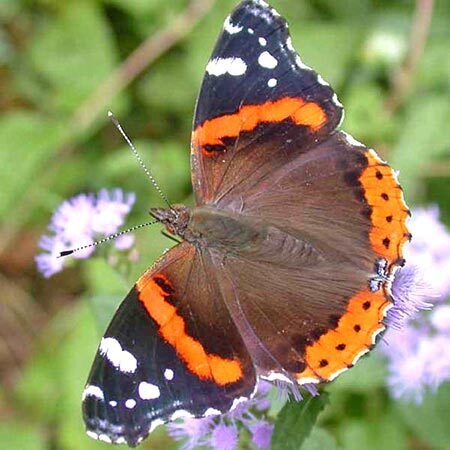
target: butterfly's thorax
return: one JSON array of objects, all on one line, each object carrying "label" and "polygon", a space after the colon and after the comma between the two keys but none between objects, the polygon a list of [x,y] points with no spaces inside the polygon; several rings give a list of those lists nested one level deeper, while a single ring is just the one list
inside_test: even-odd
[{"label": "butterfly's thorax", "polygon": [[293,262],[296,266],[300,261],[308,260],[311,264],[320,260],[320,253],[307,241],[278,228],[272,224],[251,216],[226,210],[221,210],[210,206],[192,208],[189,222],[187,226],[188,236],[193,238],[193,243],[201,247],[215,248],[226,254],[234,254],[261,261],[267,260],[272,262],[276,259],[288,265]]}]

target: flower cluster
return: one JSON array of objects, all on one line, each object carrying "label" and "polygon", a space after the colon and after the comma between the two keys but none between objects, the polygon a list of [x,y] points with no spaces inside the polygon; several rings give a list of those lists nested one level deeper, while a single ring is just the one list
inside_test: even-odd
[{"label": "flower cluster", "polygon": [[249,401],[238,404],[234,410],[217,418],[209,417],[198,419],[186,419],[177,422],[173,422],[168,425],[169,434],[175,439],[184,441],[181,450],[192,450],[198,446],[209,447],[215,450],[233,450],[237,448],[240,430],[244,428],[250,433],[251,441],[257,449],[264,450],[269,449],[274,427],[273,423],[264,418],[270,408],[270,402],[267,396],[272,386],[269,382],[260,381],[255,396]]},{"label": "flower cluster", "polygon": [[[134,203],[136,196],[132,193],[125,194],[120,188],[109,191],[102,189],[97,195],[91,194],[80,194],[63,202],[54,213],[48,228],[52,234],[43,236],[38,245],[44,252],[35,257],[38,269],[45,277],[49,277],[63,269],[66,259],[58,257],[61,251],[68,250],[93,243],[97,239],[103,238],[116,232],[122,226]],[[134,243],[134,235],[124,235],[115,240],[114,246],[119,250],[126,250],[132,247]],[[94,252],[96,247],[92,246],[73,253],[74,258],[82,259],[87,258]]]},{"label": "flower cluster", "polygon": [[[397,272],[393,285],[393,295],[396,305],[388,314],[388,321],[391,326],[385,337],[382,351],[387,356],[389,369],[388,383],[393,396],[420,402],[426,390],[434,390],[443,382],[450,379],[450,306],[444,303],[450,296],[450,235],[439,220],[439,210],[435,206],[415,210],[409,223],[409,228],[413,236],[412,244],[404,250],[408,265]],[[418,321],[417,312],[421,309],[430,309],[434,303],[436,305],[428,317],[422,315]]]}]

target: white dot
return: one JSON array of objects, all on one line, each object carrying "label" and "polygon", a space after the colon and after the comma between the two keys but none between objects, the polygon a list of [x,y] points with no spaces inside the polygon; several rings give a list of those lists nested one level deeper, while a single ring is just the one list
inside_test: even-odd
[{"label": "white dot", "polygon": [[101,442],[110,443],[108,444],[112,443],[112,441],[110,437],[105,434],[101,434],[98,436],[98,440],[103,441]]},{"label": "white dot", "polygon": [[95,439],[97,440],[99,437],[100,436],[96,433],[90,430],[87,430],[86,433],[90,438]]},{"label": "white dot", "polygon": [[234,76],[240,76],[244,74],[247,70],[247,66],[244,61],[240,58],[231,57],[229,58],[215,58],[210,60],[206,68],[206,72],[210,75],[217,76],[228,74]]},{"label": "white dot", "polygon": [[267,83],[269,87],[275,87],[277,84],[278,83],[276,79],[275,78],[271,78],[268,82],[269,83]]},{"label": "white dot", "polygon": [[278,63],[277,59],[272,56],[269,52],[265,51],[266,52],[261,53],[258,59],[258,62],[262,67],[270,69],[274,69],[278,64]]},{"label": "white dot", "polygon": [[165,379],[170,381],[171,380],[174,378],[174,374],[173,370],[167,368],[166,370],[165,368],[164,375]]},{"label": "white dot", "polygon": [[136,401],[133,399],[128,399],[127,401],[126,399],[125,406],[129,409],[133,409],[136,405]]},{"label": "white dot", "polygon": [[260,36],[259,41],[260,45],[262,46],[266,46],[267,44],[267,40],[265,38],[261,37]]},{"label": "white dot", "polygon": [[254,34],[254,30],[252,28],[248,28],[248,30],[247,30],[249,34]]},{"label": "white dot", "polygon": [[105,338],[102,338],[99,350],[100,354],[108,359],[111,364],[122,372],[129,373],[135,373],[137,366],[137,360],[129,351],[123,350],[121,345],[116,339],[109,337]]},{"label": "white dot", "polygon": [[114,407],[117,406],[117,401],[111,400],[113,401],[109,401],[110,406]]},{"label": "white dot", "polygon": [[160,390],[157,386],[150,383],[145,382],[141,382],[139,385],[138,389],[139,395],[143,400],[147,400],[159,398],[160,394]]},{"label": "white dot", "polygon": [[231,22],[231,20],[230,16],[228,16],[225,21],[224,26],[225,31],[226,31],[230,34],[235,34],[240,32],[243,28],[242,26],[236,25]]},{"label": "white dot", "polygon": [[326,82],[320,74],[317,75],[317,79],[319,83],[320,84],[325,86],[329,86],[329,83]]},{"label": "white dot", "polygon": [[104,396],[103,392],[98,386],[92,385],[87,385],[83,392],[82,397],[83,402],[87,397],[91,397],[95,398],[99,400],[104,400]]}]

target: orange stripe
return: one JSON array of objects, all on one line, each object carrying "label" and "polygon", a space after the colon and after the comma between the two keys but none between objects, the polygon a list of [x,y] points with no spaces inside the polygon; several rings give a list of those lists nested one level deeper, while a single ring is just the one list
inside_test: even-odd
[{"label": "orange stripe", "polygon": [[[169,294],[162,289],[154,280],[155,276],[151,278],[143,276],[138,280],[136,287],[139,293],[139,298],[152,318],[159,325],[159,333],[170,345],[174,347],[178,355],[185,363],[190,371],[203,379],[211,380],[220,385],[224,385],[235,382],[242,378],[243,374],[241,365],[239,361],[235,359],[226,359],[219,356],[207,353],[201,343],[186,333],[186,328],[184,319],[178,314],[176,308],[165,299]],[[164,275],[158,273],[157,277],[163,278],[166,283],[171,285]]]},{"label": "orange stripe", "polygon": [[232,138],[236,137],[242,132],[246,132],[254,130],[261,123],[273,123],[280,122],[289,118],[297,125],[309,126],[312,131],[317,131],[326,123],[327,117],[325,112],[320,105],[314,102],[308,102],[301,98],[284,97],[276,101],[269,101],[260,105],[248,105],[241,107],[237,113],[222,116],[206,121],[195,129],[192,140],[194,150],[208,145],[223,145],[222,138],[227,137]]}]

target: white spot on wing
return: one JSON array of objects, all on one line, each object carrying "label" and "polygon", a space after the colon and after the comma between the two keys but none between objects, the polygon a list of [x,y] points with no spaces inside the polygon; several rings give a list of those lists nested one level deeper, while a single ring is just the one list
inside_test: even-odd
[{"label": "white spot on wing", "polygon": [[310,67],[305,64],[304,64],[299,55],[296,55],[296,56],[295,60],[298,67],[305,70],[312,70],[311,67]]},{"label": "white spot on wing", "polygon": [[141,382],[139,385],[138,389],[139,395],[143,400],[149,400],[159,398],[160,394],[160,390],[157,386],[150,383],[145,382]]},{"label": "white spot on wing", "polygon": [[88,397],[93,397],[100,400],[104,400],[104,396],[103,392],[98,386],[92,385],[87,385],[84,390],[82,395],[82,399],[83,401]]},{"label": "white spot on wing", "polygon": [[319,83],[320,84],[325,86],[329,86],[329,83],[328,83],[324,80],[320,74],[318,74],[317,79]]},{"label": "white spot on wing", "polygon": [[192,418],[194,417],[193,414],[192,414],[185,410],[176,410],[171,416],[170,420],[174,421],[175,420],[179,418]]},{"label": "white spot on wing", "polygon": [[252,28],[248,28],[247,30],[249,34],[253,35],[254,34],[254,30]]},{"label": "white spot on wing", "polygon": [[113,400],[112,400],[110,401],[109,402],[110,406],[115,407],[117,406],[117,401]]},{"label": "white spot on wing", "polygon": [[240,76],[244,74],[247,70],[247,66],[244,61],[240,58],[231,57],[229,58],[215,58],[210,60],[206,68],[206,72],[210,75],[215,76],[221,76],[227,74],[234,76]]},{"label": "white spot on wing", "polygon": [[273,78],[272,78],[267,82],[269,83],[267,83],[269,87],[274,87],[276,86],[278,82],[277,79]]},{"label": "white spot on wing", "polygon": [[165,422],[161,419],[155,419],[155,420],[151,422],[151,424],[149,428],[149,433],[151,433],[159,426],[164,424]]},{"label": "white spot on wing", "polygon": [[110,443],[108,444],[112,443],[112,441],[110,437],[105,434],[101,434],[98,436],[98,440],[103,441],[101,442]]},{"label": "white spot on wing", "polygon": [[87,429],[86,434],[91,438],[97,440],[99,439],[99,435],[96,433],[92,431],[88,430]]},{"label": "white spot on wing", "polygon": [[332,381],[336,378],[341,374],[347,370],[349,369],[346,367],[341,369],[336,371],[337,372],[332,373],[328,379],[328,381]]},{"label": "white spot on wing", "polygon": [[242,31],[243,27],[232,23],[231,20],[230,16],[228,16],[225,21],[224,24],[224,30],[228,32],[230,34],[236,34]]},{"label": "white spot on wing", "polygon": [[259,42],[261,46],[265,46],[267,45],[267,41],[264,37],[260,37],[259,40]]},{"label": "white spot on wing", "polygon": [[336,93],[335,92],[332,98],[333,103],[339,107],[343,107],[342,103],[339,101]]},{"label": "white spot on wing", "polygon": [[290,51],[294,53],[296,52],[294,47],[292,43],[292,38],[289,36],[286,41],[286,46]]},{"label": "white spot on wing", "polygon": [[174,377],[174,373],[172,369],[167,368],[164,372],[164,376],[166,380],[171,381]]},{"label": "white spot on wing", "polygon": [[292,384],[292,380],[282,373],[272,372],[268,374],[270,375],[265,376],[261,376],[262,379],[269,381],[281,381],[286,382],[290,384]]},{"label": "white spot on wing", "polygon": [[133,409],[136,405],[136,400],[132,399],[127,399],[129,400],[126,400],[125,404],[126,408],[131,409]]},{"label": "white spot on wing", "polygon": [[230,411],[232,411],[241,403],[245,402],[249,400],[247,397],[241,397],[234,399],[232,405],[230,409]]},{"label": "white spot on wing", "polygon": [[354,358],[352,362],[353,365],[356,364],[359,359],[364,355],[369,352],[369,349],[366,348],[359,352]]},{"label": "white spot on wing", "polygon": [[274,69],[278,64],[278,63],[277,59],[272,56],[269,52],[265,51],[266,52],[261,53],[258,59],[258,63],[263,67],[269,69]]},{"label": "white spot on wing", "polygon": [[299,378],[298,380],[298,384],[302,385],[307,384],[317,384],[321,381],[319,379],[315,378]]},{"label": "white spot on wing", "polygon": [[107,358],[114,367],[118,368],[121,372],[130,373],[135,373],[137,366],[137,360],[129,351],[123,350],[119,342],[113,338],[110,337],[106,338],[102,338],[99,351],[101,355]]},{"label": "white spot on wing", "polygon": [[204,412],[203,416],[205,417],[217,415],[221,415],[223,413],[219,410],[214,408],[209,408]]},{"label": "white spot on wing", "polygon": [[342,131],[342,134],[343,132],[345,138],[349,144],[354,146],[365,147],[362,143],[358,141],[349,134],[345,132]]}]

